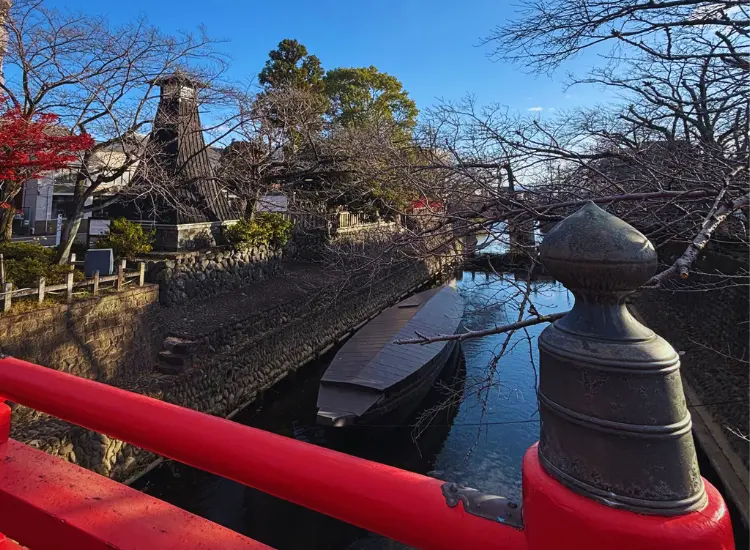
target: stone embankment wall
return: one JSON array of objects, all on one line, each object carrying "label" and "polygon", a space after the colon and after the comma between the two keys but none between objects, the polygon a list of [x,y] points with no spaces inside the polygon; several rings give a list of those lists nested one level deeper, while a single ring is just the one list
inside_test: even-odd
[{"label": "stone embankment wall", "polygon": [[144,365],[152,365],[154,352],[161,344],[158,295],[157,285],[147,285],[115,293],[107,294],[66,304],[0,317],[0,352],[82,377],[104,382],[143,373]]},{"label": "stone embankment wall", "polygon": [[276,274],[283,259],[292,256],[294,249],[293,245],[283,248],[276,248],[263,245],[245,250],[238,250],[230,248],[219,248],[201,251],[177,253],[157,257],[149,262],[147,269],[147,281],[160,285],[160,301],[166,306],[181,305],[195,299],[204,298],[244,286],[255,281],[264,280]]},{"label": "stone embankment wall", "polygon": [[186,304],[192,300],[210,297],[270,278],[279,272],[282,262],[293,259],[328,264],[334,256],[337,264],[344,258],[351,264],[351,258],[373,256],[373,249],[384,245],[401,228],[393,222],[363,227],[359,230],[344,230],[331,234],[319,229],[296,230],[291,241],[284,248],[262,245],[244,250],[222,247],[198,251],[151,255],[147,268],[147,281],[160,285],[160,302],[167,306],[178,306]]},{"label": "stone embankment wall", "polygon": [[682,376],[698,396],[701,402],[722,427],[728,440],[747,466],[748,462],[748,444],[736,434],[749,434],[748,420],[750,411],[747,398],[749,386],[748,364],[750,336],[748,318],[749,288],[744,284],[738,284],[712,273],[734,274],[748,268],[746,264],[718,253],[703,255],[695,267],[704,274],[694,274],[677,290],[648,290],[636,297],[633,306],[649,327],[669,341],[681,353]]},{"label": "stone embankment wall", "polygon": [[[395,265],[375,278],[369,272],[358,276],[351,274],[333,284],[323,284],[308,292],[290,293],[290,298],[273,303],[260,310],[247,309],[242,315],[204,332],[190,334],[190,367],[178,374],[163,374],[153,370],[154,356],[142,359],[141,370],[130,370],[121,378],[99,378],[98,372],[76,371],[80,375],[104,381],[110,384],[214,415],[225,416],[253,401],[257,395],[343,339],[348,333],[409,292],[451,269],[444,258],[425,261],[412,260]],[[157,457],[149,452],[18,406],[13,415],[12,437],[122,482],[143,471]],[[217,266],[228,260],[236,260],[230,253],[210,257]],[[65,362],[46,362],[49,367],[66,369]],[[113,324],[132,330],[127,321],[118,321]],[[189,304],[178,309],[180,316],[193,306]],[[23,353],[13,353],[23,358],[31,358]],[[197,259],[191,266],[192,272],[196,270]],[[151,290],[152,301],[156,299],[155,290]]]},{"label": "stone embankment wall", "polygon": [[[693,274],[675,290],[647,290],[635,297],[632,304],[636,312],[649,327],[669,341],[681,355],[681,372],[693,421],[694,434],[723,485],[724,495],[739,509],[739,517],[747,524],[749,448],[746,438],[750,430],[748,419],[750,415],[747,396],[750,389],[748,364],[750,335],[748,320],[749,288],[742,280],[722,277],[717,273],[738,274],[747,271],[747,258],[739,261],[722,253],[711,252],[702,256],[696,267],[703,273]],[[670,264],[685,246],[673,252],[662,250]]]},{"label": "stone embankment wall", "polygon": [[[292,241],[295,248],[295,257],[303,261],[318,262],[326,262],[327,257],[334,256],[342,257],[355,248],[357,253],[362,253],[364,248],[366,253],[381,247],[386,243],[392,241],[393,237],[403,230],[403,227],[393,222],[382,222],[373,224],[335,230],[315,229],[295,229]],[[351,260],[354,256],[349,255],[347,260]]]},{"label": "stone embankment wall", "polygon": [[[0,349],[4,353],[85,378],[120,386],[123,380],[135,379],[151,373],[154,363],[154,356],[162,341],[158,288],[155,284],[74,302],[73,304],[33,310],[25,313],[0,317]],[[70,461],[109,475],[116,462],[123,470],[134,466],[133,450],[116,441],[22,406],[14,405],[11,437]]]},{"label": "stone embankment wall", "polygon": [[275,307],[270,311],[249,312],[246,318],[201,337],[195,352],[194,368],[176,377],[163,387],[162,397],[168,401],[215,415],[224,416],[252,401],[256,395],[308,362],[325,352],[364,322],[431,279],[445,275],[438,267],[422,265],[394,270],[374,284],[368,284],[356,278],[348,282],[345,287],[331,288]]}]

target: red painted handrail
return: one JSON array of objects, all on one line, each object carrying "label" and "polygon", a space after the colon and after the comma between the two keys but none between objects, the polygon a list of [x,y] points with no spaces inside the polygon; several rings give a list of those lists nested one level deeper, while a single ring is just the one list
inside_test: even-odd
[{"label": "red painted handrail", "polygon": [[219,418],[12,358],[0,358],[0,392],[5,398],[214,474],[225,477],[284,499],[413,546],[432,549],[481,548],[521,549],[527,547],[523,531],[466,513],[460,505],[449,509],[441,492],[441,481],[238,424]]},{"label": "red painted handrail", "polygon": [[4,535],[0,533],[0,550],[22,550],[18,544],[13,541],[9,539]]},{"label": "red painted handrail", "polygon": [[0,444],[0,531],[34,550],[151,550],[272,550],[268,546],[160,500],[14,440],[10,439]]}]

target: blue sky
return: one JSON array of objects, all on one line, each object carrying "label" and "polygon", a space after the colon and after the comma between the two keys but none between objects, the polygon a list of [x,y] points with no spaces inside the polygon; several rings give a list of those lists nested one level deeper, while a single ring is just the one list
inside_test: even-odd
[{"label": "blue sky", "polygon": [[498,0],[373,0],[366,2],[355,0],[330,0],[273,2],[248,0],[215,0],[207,2],[192,0],[132,0],[113,2],[86,0],[50,0],[51,4],[61,8],[107,15],[113,23],[125,22],[140,15],[146,15],[150,22],[168,31],[193,29],[203,23],[212,37],[228,40],[219,47],[232,57],[231,78],[242,81],[254,78],[262,67],[270,50],[283,38],[296,38],[321,59],[324,68],[373,65],[399,78],[421,109],[434,104],[441,98],[457,100],[470,91],[483,103],[496,101],[523,112],[533,108],[543,116],[552,111],[601,101],[601,91],[588,87],[580,87],[565,91],[563,84],[567,71],[583,72],[597,60],[593,54],[574,60],[551,77],[529,75],[519,66],[492,61],[487,58],[490,48],[480,46],[481,38],[514,15],[514,2]]}]

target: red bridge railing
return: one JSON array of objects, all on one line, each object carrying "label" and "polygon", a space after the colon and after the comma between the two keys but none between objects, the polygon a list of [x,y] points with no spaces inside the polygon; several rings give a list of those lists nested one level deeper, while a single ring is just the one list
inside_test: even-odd
[{"label": "red bridge railing", "polygon": [[[109,386],[8,357],[0,360],[0,394],[5,398],[211,473],[219,475],[418,548],[502,548],[512,550],[526,547],[523,531],[466,513],[461,506],[448,507],[441,489],[441,481],[298,441]],[[0,533],[8,531],[0,516]]]},{"label": "red bridge railing", "polygon": [[[676,517],[646,516],[608,507],[568,490],[542,470],[533,446],[524,459],[523,530],[467,512],[462,504],[448,506],[443,482],[245,426],[16,359],[0,357],[0,396],[200,469],[210,472],[413,546],[426,549],[494,549],[657,550],[728,550],[734,547],[729,519],[721,495],[707,482],[708,505],[700,511]],[[0,532],[33,548],[207,549],[264,548],[261,544],[182,511],[129,488],[8,439],[10,408],[0,403]],[[76,490],[81,482],[93,486],[85,498]],[[469,503],[482,511],[482,498]]]}]

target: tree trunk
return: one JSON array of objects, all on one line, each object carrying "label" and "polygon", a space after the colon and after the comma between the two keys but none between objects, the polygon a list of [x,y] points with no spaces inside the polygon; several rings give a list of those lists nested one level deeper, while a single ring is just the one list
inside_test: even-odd
[{"label": "tree trunk", "polygon": [[76,209],[73,215],[67,219],[63,227],[61,237],[61,241],[56,253],[55,260],[56,264],[64,265],[68,263],[73,243],[74,243],[84,214],[82,205],[76,205]]},{"label": "tree trunk", "polygon": [[[84,213],[84,209],[87,198],[93,190],[93,186],[86,190],[86,180],[83,169],[78,171],[74,190],[75,208],[74,212],[65,222],[61,234],[61,241],[56,253],[55,259],[55,263],[63,265],[68,263],[71,249],[77,235]],[[86,167],[91,159],[92,149],[88,149],[84,155],[82,166]]]},{"label": "tree trunk", "polygon": [[247,200],[244,217],[249,221],[253,220],[255,216],[255,210],[257,202],[257,199],[251,198]]},{"label": "tree trunk", "polygon": [[515,176],[512,167],[509,161],[506,165],[506,170],[508,178],[508,188],[511,194],[515,194]]},{"label": "tree trunk", "polygon": [[256,208],[258,203],[260,199],[260,190],[256,190],[252,196],[248,199],[245,210],[245,218],[249,221],[254,221],[256,214]]},{"label": "tree trunk", "polygon": [[0,0],[0,83],[5,84],[4,69],[4,60],[7,52],[8,42],[8,35],[6,25],[11,5],[11,0]]},{"label": "tree trunk", "polygon": [[[7,242],[11,241],[12,233],[12,226],[16,211],[14,204],[16,197],[23,186],[15,181],[5,180],[1,182],[0,187],[4,191],[0,197],[0,202],[6,203],[10,207],[2,209],[2,214],[0,217],[0,242]],[[0,4],[3,2],[0,0]]]},{"label": "tree trunk", "polygon": [[12,225],[15,212],[15,208],[8,208],[2,209],[2,217],[0,221],[0,242],[10,242],[12,235]]}]

